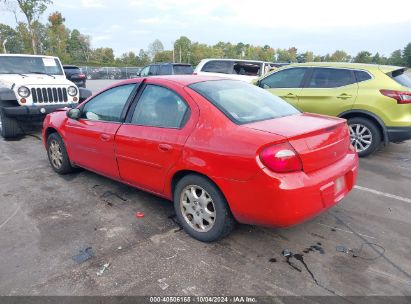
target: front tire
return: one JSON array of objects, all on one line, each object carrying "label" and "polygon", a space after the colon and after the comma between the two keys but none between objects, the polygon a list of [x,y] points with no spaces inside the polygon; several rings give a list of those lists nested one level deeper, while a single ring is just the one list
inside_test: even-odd
[{"label": "front tire", "polygon": [[20,127],[16,119],[10,118],[5,115],[2,109],[0,109],[0,134],[3,138],[8,139],[16,138],[20,133]]},{"label": "front tire", "polygon": [[47,140],[47,150],[49,161],[54,171],[60,174],[65,174],[70,173],[74,171],[69,158],[63,141],[61,137],[58,133],[52,133]]},{"label": "front tire", "polygon": [[235,221],[232,215],[229,207],[223,195],[216,185],[206,178],[198,175],[191,174],[182,178],[177,184],[174,191],[174,207],[179,222],[187,233],[199,241],[208,242],[216,241],[228,235],[235,228]]},{"label": "front tire", "polygon": [[351,142],[360,157],[365,157],[375,152],[381,143],[381,133],[379,129],[375,123],[368,119],[360,117],[356,117],[348,120],[348,126],[349,124]]}]

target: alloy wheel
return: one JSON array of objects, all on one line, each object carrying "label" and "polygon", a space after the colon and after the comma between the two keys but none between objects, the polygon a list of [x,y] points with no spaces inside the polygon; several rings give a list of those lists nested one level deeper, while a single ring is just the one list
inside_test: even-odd
[{"label": "alloy wheel", "polygon": [[352,124],[349,126],[350,132],[350,137],[352,146],[353,145],[357,152],[362,152],[366,150],[371,146],[373,138],[371,131],[369,128],[362,124]]},{"label": "alloy wheel", "polygon": [[197,185],[189,185],[182,190],[180,197],[180,204],[181,212],[185,221],[189,224],[190,227],[199,232],[206,232],[212,229],[215,223],[216,217],[215,205],[211,197],[206,190],[201,187]]},{"label": "alloy wheel", "polygon": [[63,163],[63,154],[61,148],[59,144],[56,140],[52,140],[50,143],[49,150],[50,159],[52,164],[56,169],[60,169]]}]

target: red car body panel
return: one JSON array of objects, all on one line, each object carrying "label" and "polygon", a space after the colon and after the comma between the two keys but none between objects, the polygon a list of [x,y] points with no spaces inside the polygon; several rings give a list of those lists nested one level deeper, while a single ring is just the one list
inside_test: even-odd
[{"label": "red car body panel", "polygon": [[[344,120],[330,117],[311,114],[300,114],[242,125],[235,124],[205,98],[188,87],[189,84],[201,81],[222,79],[198,76],[167,76],[128,80],[120,84],[144,82],[164,86],[174,91],[184,99],[190,108],[191,112],[189,119],[182,129],[171,129],[128,124],[90,121],[82,119],[76,120],[67,118],[65,111],[55,112],[47,116],[44,122],[43,137],[46,143],[47,134],[51,131],[57,131],[64,140],[69,157],[74,164],[122,182],[151,192],[168,199],[173,199],[172,179],[181,172],[195,172],[206,176],[218,186],[226,198],[234,216],[239,222],[269,226],[287,227],[309,219],[328,209],[345,197],[355,184],[358,168],[358,155],[350,149],[348,129]],[[304,170],[287,173],[275,173],[266,168],[259,159],[259,152],[271,144],[289,142],[299,155]],[[345,182],[345,186],[339,193],[335,193],[335,181],[342,178]]]}]

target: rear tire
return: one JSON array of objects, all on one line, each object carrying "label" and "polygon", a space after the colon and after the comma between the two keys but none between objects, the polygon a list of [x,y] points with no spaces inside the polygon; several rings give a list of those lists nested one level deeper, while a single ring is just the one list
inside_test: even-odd
[{"label": "rear tire", "polygon": [[53,133],[48,136],[47,142],[47,152],[50,164],[54,171],[60,174],[67,174],[73,172],[74,168],[72,166],[66,150],[65,145],[61,137],[58,133]]},{"label": "rear tire", "polygon": [[16,119],[10,118],[5,115],[3,110],[1,108],[0,110],[0,134],[3,138],[8,139],[15,138],[19,135],[21,134],[20,129],[20,127]]},{"label": "rear tire", "polygon": [[177,184],[174,191],[174,206],[177,218],[185,231],[194,238],[203,242],[212,242],[223,238],[229,234],[234,228],[236,223],[232,215],[229,207],[222,193],[216,185],[206,178],[199,175],[191,174],[182,178]]},{"label": "rear tire", "polygon": [[375,152],[380,145],[382,138],[381,133],[378,127],[375,123],[368,119],[360,117],[355,117],[348,120],[348,123],[350,131],[351,143],[354,147],[358,153],[359,157],[365,157]]}]

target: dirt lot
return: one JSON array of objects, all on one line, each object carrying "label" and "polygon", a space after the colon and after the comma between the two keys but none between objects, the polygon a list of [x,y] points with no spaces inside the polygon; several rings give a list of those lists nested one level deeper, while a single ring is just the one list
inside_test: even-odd
[{"label": "dirt lot", "polygon": [[[186,235],[173,220],[173,209],[170,202],[86,171],[60,177],[49,167],[39,130],[32,134],[15,141],[0,141],[0,204],[0,295],[407,295],[411,295],[411,187],[411,142],[393,144],[369,158],[361,160],[358,186],[346,199],[326,213],[308,222],[290,229],[270,229],[241,225],[227,238],[217,243],[209,244],[200,243]],[[71,259],[81,248],[93,247],[96,256],[80,265]],[[301,261],[294,258],[288,260],[281,255],[284,248],[303,255]],[[336,245],[343,245],[354,251],[348,253],[336,252]],[[108,81],[89,82],[89,86],[96,90]],[[99,277],[96,273],[105,263],[109,263],[108,269]],[[145,218],[135,218],[135,212],[144,212]]]}]

